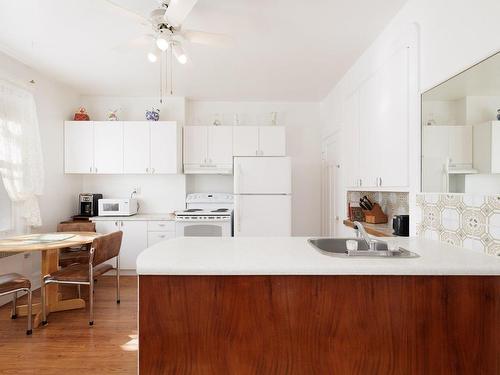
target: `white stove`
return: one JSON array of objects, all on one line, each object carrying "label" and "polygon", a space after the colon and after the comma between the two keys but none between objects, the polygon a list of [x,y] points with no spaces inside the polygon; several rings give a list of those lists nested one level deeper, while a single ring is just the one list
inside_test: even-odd
[{"label": "white stove", "polygon": [[187,195],[186,202],[186,210],[179,211],[175,211],[176,231],[177,236],[232,236],[232,230],[233,194],[224,193],[195,193]]}]

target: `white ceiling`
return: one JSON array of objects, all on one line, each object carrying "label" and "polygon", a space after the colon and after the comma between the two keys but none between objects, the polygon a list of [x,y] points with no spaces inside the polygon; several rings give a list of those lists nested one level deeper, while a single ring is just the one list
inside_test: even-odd
[{"label": "white ceiling", "polygon": [[447,101],[459,99],[468,96],[500,96],[500,53],[497,54],[472,67],[423,94],[423,101],[439,100],[443,100]]},{"label": "white ceiling", "polygon": [[[191,61],[186,66],[174,64],[174,94],[199,99],[236,100],[269,100],[316,101],[322,99],[407,0],[301,0],[200,0],[184,22],[184,28],[229,34],[236,44],[229,48],[217,48],[194,44],[185,45]],[[142,35],[147,30],[132,14],[122,11],[101,0],[0,0],[0,49],[29,65],[72,86],[84,95],[126,95],[130,96],[157,95],[159,90],[159,66],[148,62],[145,57],[148,47],[124,48],[126,42]],[[113,0],[145,16],[158,4],[155,0]]]}]

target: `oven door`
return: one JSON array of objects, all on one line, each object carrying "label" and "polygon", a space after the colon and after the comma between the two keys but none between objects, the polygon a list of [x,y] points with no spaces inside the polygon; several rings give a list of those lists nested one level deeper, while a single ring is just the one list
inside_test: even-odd
[{"label": "oven door", "polygon": [[231,237],[231,223],[230,219],[222,221],[218,220],[219,221],[198,221],[194,220],[182,221],[176,221],[176,237]]}]

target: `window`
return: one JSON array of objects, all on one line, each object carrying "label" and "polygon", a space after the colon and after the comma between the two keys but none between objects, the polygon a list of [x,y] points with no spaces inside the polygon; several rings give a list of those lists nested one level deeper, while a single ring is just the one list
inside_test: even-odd
[{"label": "window", "polygon": [[6,191],[3,183],[0,178],[0,235],[5,232],[11,231],[12,227],[12,203]]},{"label": "window", "polygon": [[43,166],[42,155],[35,101],[32,93],[22,88],[15,86],[8,82],[0,80],[0,208],[0,232],[12,231],[16,233],[23,232],[26,226],[41,226],[41,219],[38,198],[43,192]]}]

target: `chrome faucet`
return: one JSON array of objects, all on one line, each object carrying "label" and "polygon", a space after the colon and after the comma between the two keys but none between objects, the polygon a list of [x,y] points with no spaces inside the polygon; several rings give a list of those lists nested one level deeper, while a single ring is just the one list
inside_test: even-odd
[{"label": "chrome faucet", "polygon": [[379,241],[371,238],[369,234],[368,234],[363,226],[360,222],[354,220],[353,225],[354,223],[354,228],[356,231],[356,235],[359,239],[361,237],[366,242],[368,246],[370,251],[374,251],[377,250],[377,243],[382,241]]}]

